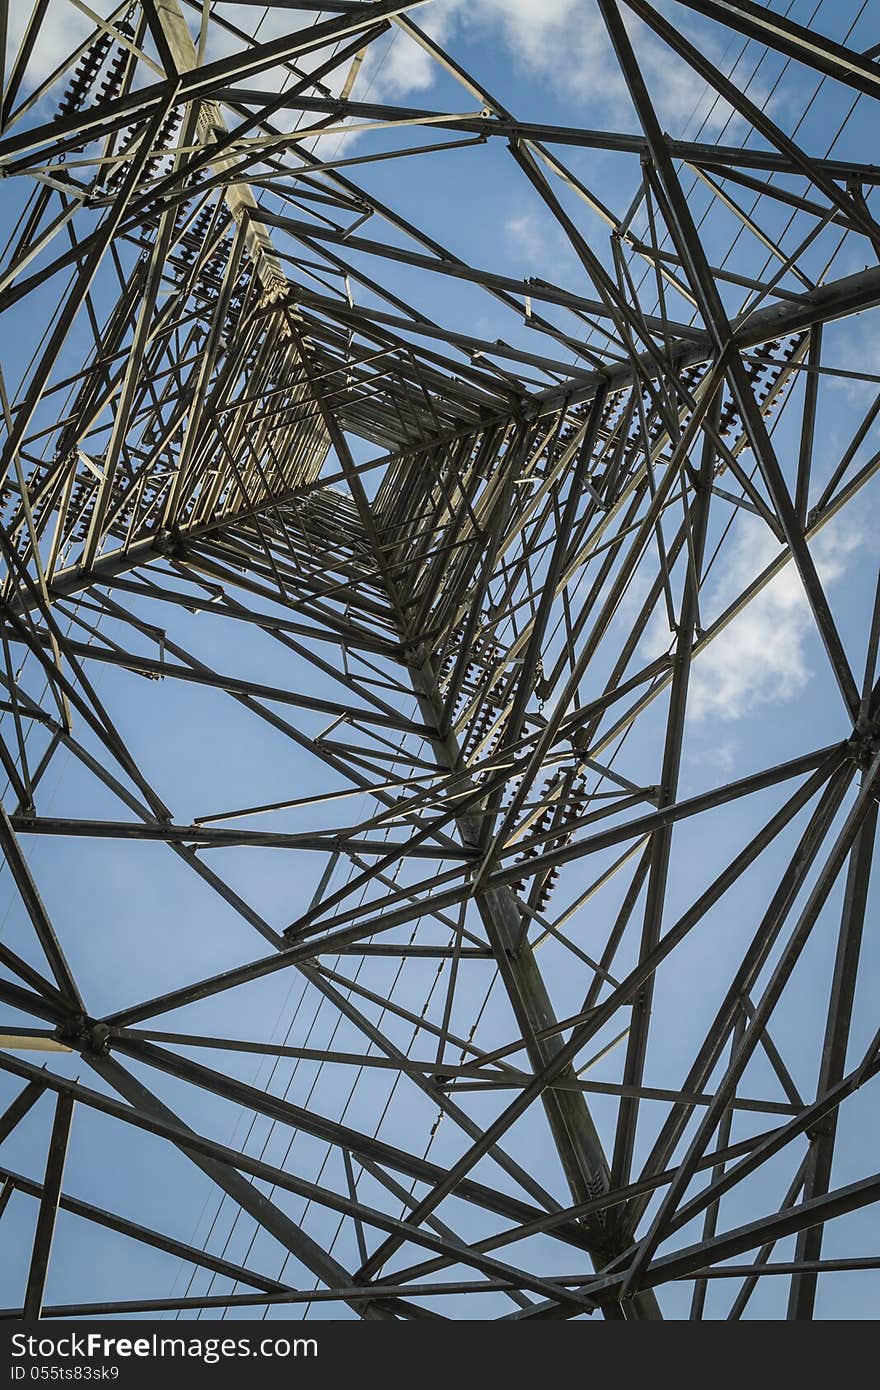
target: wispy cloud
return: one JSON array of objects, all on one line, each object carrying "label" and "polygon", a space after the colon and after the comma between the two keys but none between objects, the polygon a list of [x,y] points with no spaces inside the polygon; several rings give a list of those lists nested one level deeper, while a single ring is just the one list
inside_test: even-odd
[{"label": "wispy cloud", "polygon": [[516,268],[516,272],[526,276],[539,273],[552,280],[558,280],[564,267],[566,272],[576,272],[578,263],[568,239],[554,220],[534,209],[510,216],[504,224],[504,241]]},{"label": "wispy cloud", "polygon": [[731,775],[736,767],[740,753],[738,742],[729,738],[719,743],[701,740],[701,747],[686,747],[684,754],[685,763],[690,765],[695,770],[706,772],[709,768],[725,779]]},{"label": "wispy cloud", "polygon": [[505,224],[505,236],[510,245],[516,250],[531,258],[535,258],[543,252],[545,240],[541,231],[533,215],[528,213],[511,218]]},{"label": "wispy cloud", "polygon": [[[690,687],[689,712],[697,721],[713,718],[729,721],[740,720],[762,705],[795,699],[806,687],[812,674],[808,656],[814,624],[798,574],[791,562],[768,584],[694,662]],[[778,552],[778,543],[758,521],[743,526],[713,593],[713,606],[722,609],[735,599]],[[830,586],[844,574],[855,551],[862,543],[862,535],[850,526],[838,524],[819,534],[811,550],[823,585]]]},{"label": "wispy cloud", "polygon": [[[36,87],[61,65],[96,27],[92,22],[66,0],[53,0],[41,25],[25,71],[22,92],[26,93]],[[9,6],[9,24],[7,38],[6,69],[8,73],[18,56],[30,15],[31,6],[22,0]],[[109,7],[99,1],[92,6],[103,15]]]},{"label": "wispy cloud", "polygon": [[[476,6],[457,0],[431,0],[413,14],[417,23],[430,37],[454,50],[470,40],[501,54],[519,77],[540,82],[564,97],[573,119],[635,126],[624,82],[599,15],[588,0],[483,0]],[[695,75],[642,24],[626,13],[625,20],[631,30],[641,64],[664,124],[676,134],[706,117],[708,131],[717,133],[731,114],[728,105],[714,97]],[[429,53],[399,28],[390,39],[368,47],[353,94],[360,99],[397,100],[430,90],[443,72]],[[93,28],[89,20],[66,0],[50,0],[50,10],[28,67],[25,90],[44,79]],[[269,11],[259,22],[255,33],[261,42],[300,26],[292,11]],[[206,59],[215,59],[239,49],[242,41],[218,25],[210,25]],[[246,33],[254,33],[256,12],[253,5],[223,4],[221,15]],[[13,59],[27,23],[27,4],[10,6],[9,61]],[[284,80],[280,69],[261,75],[261,85],[270,88]],[[330,90],[338,90],[345,78],[344,70],[328,78]],[[110,0],[93,0],[99,13],[110,12]],[[306,68],[327,56],[325,51],[302,60]],[[198,17],[190,17],[191,32],[198,37]],[[289,123],[282,114],[277,122],[286,128]]]},{"label": "wispy cloud", "polygon": [[[580,112],[631,125],[634,119],[625,85],[599,13],[583,0],[483,0],[479,6],[466,5],[464,0],[434,0],[414,16],[421,27],[441,43],[451,42],[458,36],[500,46],[522,76],[551,84]],[[626,14],[625,19],[662,119],[673,129],[682,132],[685,124],[706,121],[707,130],[718,132],[732,114],[729,105],[709,91],[701,79],[639,21]],[[375,98],[398,97],[430,88],[440,73],[430,56],[400,30],[384,53],[375,53],[364,65],[361,88],[368,86]]]}]

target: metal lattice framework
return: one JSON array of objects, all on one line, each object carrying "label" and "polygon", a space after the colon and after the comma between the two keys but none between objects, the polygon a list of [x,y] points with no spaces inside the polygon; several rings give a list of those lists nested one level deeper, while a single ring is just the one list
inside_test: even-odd
[{"label": "metal lattice framework", "polygon": [[[738,1316],[760,1309],[806,1319],[838,1271],[880,1270],[861,1238],[880,1180],[840,1136],[847,1116],[864,1129],[880,1048],[862,978],[880,767],[876,551],[858,563],[870,593],[830,604],[818,547],[825,527],[864,509],[877,468],[878,378],[845,355],[847,324],[880,300],[871,154],[880,72],[867,45],[879,8],[816,16],[743,0],[585,0],[573,13],[615,67],[634,133],[520,120],[431,35],[430,8],[393,0],[224,5],[192,0],[125,0],[114,7],[1,1],[3,195],[0,755],[7,783],[0,829],[10,907],[0,953],[3,1227],[23,1232],[8,1316],[255,1309],[377,1318]],[[767,703],[737,780],[687,764],[696,673],[772,585],[791,575],[808,619],[813,713]],[[560,252],[558,280],[501,274],[438,240],[452,214],[467,223],[481,167],[502,174]],[[445,99],[429,110],[381,99],[366,80],[390,42],[418,46]],[[648,43],[726,118],[688,137],[668,124],[643,57]],[[83,27],[54,71],[36,60],[73,13]],[[749,573],[715,584],[740,535],[754,536]],[[425,217],[404,214],[376,191],[420,187]],[[103,1162],[64,1163],[70,1137]],[[80,875],[88,882],[88,920],[72,911]],[[184,744],[207,746],[201,784]],[[103,1276],[69,1251],[100,1248]],[[209,805],[229,763],[228,802]],[[253,786],[279,793],[242,809]],[[818,93],[822,122],[800,128]],[[30,1168],[9,1166],[17,1141]]]}]

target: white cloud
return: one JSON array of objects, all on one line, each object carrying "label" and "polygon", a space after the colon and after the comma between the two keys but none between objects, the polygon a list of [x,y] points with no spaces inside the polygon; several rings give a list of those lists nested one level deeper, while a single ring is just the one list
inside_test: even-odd
[{"label": "white cloud", "polygon": [[[434,40],[453,51],[468,39],[498,50],[519,74],[558,90],[572,107],[571,119],[633,127],[635,121],[622,78],[601,19],[590,0],[483,0],[476,7],[461,0],[431,0],[412,13],[415,21]],[[357,99],[396,100],[428,91],[443,72],[431,55],[399,28],[390,42],[384,39],[367,48],[353,94]],[[663,122],[676,134],[684,134],[684,127],[699,106],[702,118],[713,102],[701,81],[628,11],[624,18],[633,31],[639,57]],[[26,90],[44,78],[91,32],[91,23],[66,0],[52,0],[26,78]],[[253,6],[224,3],[217,13],[250,34],[259,15],[257,35],[262,42],[300,25],[289,11],[271,11],[265,16]],[[206,58],[212,60],[239,49],[242,42],[213,23],[209,30]],[[28,6],[23,3],[10,6],[9,58],[14,57],[27,21]],[[729,115],[729,108],[719,100],[709,119],[708,130],[717,132]],[[283,79],[280,70],[261,75],[261,85],[271,88]],[[96,11],[109,14],[113,0],[91,0]],[[305,68],[326,58],[326,49],[302,59]],[[338,90],[346,75],[340,71],[327,79],[331,90]],[[198,16],[188,16],[194,39],[198,34]],[[461,110],[476,104],[462,90]],[[275,119],[286,129],[288,122],[283,114]]]},{"label": "white cloud", "polygon": [[398,31],[381,53],[375,45],[369,50],[362,69],[361,85],[372,87],[370,94],[376,100],[399,97],[426,90],[432,86],[436,76],[436,63],[430,54],[403,32]]},{"label": "white cloud", "polygon": [[516,260],[520,272],[525,276],[541,273],[552,279],[559,279],[563,266],[568,271],[576,272],[578,263],[567,238],[554,220],[535,211],[529,211],[509,217],[504,225],[505,242]]},{"label": "white cloud", "polygon": [[707,744],[701,740],[701,747],[685,747],[684,758],[687,763],[703,771],[709,768],[715,769],[723,779],[729,778],[738,764],[739,746],[735,740],[729,739],[717,744],[713,741]]},{"label": "white cloud", "polygon": [[[27,66],[19,99],[48,77],[97,27],[66,0],[56,0],[48,8]],[[8,74],[17,57],[30,15],[31,7],[22,0],[9,6],[9,27],[7,36],[6,69]],[[111,12],[111,6],[98,0],[92,0],[91,8],[103,17]]]},{"label": "white cloud", "polygon": [[[600,16],[589,0],[483,0],[479,6],[465,4],[465,0],[433,0],[414,14],[415,22],[440,43],[452,43],[457,35],[497,46],[499,41],[521,75],[557,86],[578,110],[631,126],[634,119],[623,79]],[[707,120],[707,130],[718,132],[731,115],[731,108],[721,99],[716,101],[701,79],[639,21],[624,15],[661,119],[676,133],[683,134],[685,124]],[[421,47],[399,30],[388,48],[373,51],[363,69],[356,93],[362,100],[368,89],[372,99],[396,98],[429,89],[439,75],[439,67]],[[713,55],[719,62],[722,54],[713,50]]]},{"label": "white cloud", "polygon": [[[430,53],[400,28],[395,28],[390,38],[373,44],[367,49],[353,94],[354,99],[378,101],[392,100],[430,89],[438,75],[438,65]],[[427,36],[442,46],[447,42],[456,23],[460,0],[433,0],[412,12],[412,18]]]},{"label": "white cloud", "polygon": [[[688,713],[695,719],[739,720],[760,705],[793,699],[803,691],[811,676],[807,653],[814,624],[798,573],[791,562],[693,662]],[[734,600],[778,552],[778,544],[762,523],[748,521],[741,530],[713,596],[720,610]],[[843,575],[854,551],[863,543],[858,531],[837,523],[819,535],[811,548],[821,581],[827,588]]]},{"label": "white cloud", "polygon": [[505,235],[511,245],[522,252],[527,256],[533,258],[543,250],[544,239],[534,217],[527,213],[522,215],[510,218],[505,225]]}]

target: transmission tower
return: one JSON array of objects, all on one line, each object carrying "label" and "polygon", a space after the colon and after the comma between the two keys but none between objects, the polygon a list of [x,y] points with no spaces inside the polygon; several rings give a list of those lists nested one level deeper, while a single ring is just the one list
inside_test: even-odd
[{"label": "transmission tower", "polygon": [[[97,6],[0,4],[6,58],[0,124],[3,201],[0,749],[6,926],[0,949],[0,1189],[8,1318],[110,1315],[533,1319],[835,1315],[878,1287],[870,1095],[880,1063],[870,984],[880,966],[869,888],[878,809],[880,592],[871,523],[880,395],[866,312],[880,304],[874,191],[880,6],[716,0],[582,0],[565,11],[573,51],[588,42],[614,93],[592,130],[564,84],[546,93],[552,122],[519,119],[464,61],[507,51],[479,38],[498,6],[435,24],[433,3],[151,0]],[[758,612],[758,668],[798,632],[799,698],[764,698],[731,766],[720,650]],[[500,179],[547,254],[524,276],[504,250]],[[431,109],[395,97],[388,61],[412,53],[434,79]],[[847,578],[836,580],[822,545],[843,524],[860,525]],[[666,110],[671,82],[688,94],[693,120]]]}]

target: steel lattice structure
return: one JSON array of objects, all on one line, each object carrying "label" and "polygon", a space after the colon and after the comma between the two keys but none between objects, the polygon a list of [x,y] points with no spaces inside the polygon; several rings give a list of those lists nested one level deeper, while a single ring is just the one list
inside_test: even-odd
[{"label": "steel lattice structure", "polygon": [[[844,358],[846,324],[880,302],[871,140],[880,74],[863,27],[831,36],[797,7],[728,0],[583,0],[570,22],[591,26],[626,95],[634,133],[521,120],[431,34],[431,7],[391,0],[222,5],[192,0],[136,0],[75,11],[83,31],[56,65],[34,65],[71,6],[1,2],[7,49],[0,142],[7,241],[0,278],[3,337],[1,842],[11,906],[0,952],[3,1228],[24,1231],[8,1317],[255,1310],[283,1316],[528,1318],[813,1315],[818,1295],[846,1269],[870,1285],[880,1260],[858,1237],[880,1182],[838,1136],[847,1115],[864,1131],[880,1049],[864,980],[880,766],[876,549],[868,604],[830,600],[818,549],[825,526],[862,510],[877,470],[878,378]],[[782,576],[804,597],[819,719],[773,703],[735,781],[709,762],[685,785],[700,663]],[[565,247],[556,279],[503,274],[445,244],[441,230],[473,212],[463,169],[498,169]],[[649,42],[728,114],[729,132],[670,130],[643,55]],[[379,98],[361,78],[391,41],[418,46],[445,97],[429,110]],[[416,219],[379,194],[418,166],[446,211]],[[752,566],[719,592],[715,580],[745,526]],[[105,1266],[67,1279],[74,1246],[92,1238]],[[754,85],[718,57],[722,43],[764,65]],[[66,1155],[70,1136],[95,1158],[91,1191]],[[835,114],[800,130],[817,90]],[[78,873],[87,878],[90,913],[76,919]],[[828,141],[855,109],[841,152]],[[229,763],[228,801],[210,804]],[[9,1166],[18,1141],[32,1166]]]}]

